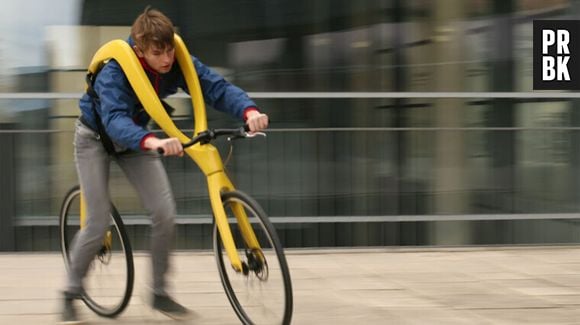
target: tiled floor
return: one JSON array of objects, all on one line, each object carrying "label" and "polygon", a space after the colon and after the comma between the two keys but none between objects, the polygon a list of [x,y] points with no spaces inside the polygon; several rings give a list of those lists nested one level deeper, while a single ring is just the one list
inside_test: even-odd
[{"label": "tiled floor", "polygon": [[[580,324],[580,247],[528,247],[523,248],[409,249],[388,248],[328,250],[287,250],[287,257],[291,269],[295,304],[293,318],[293,324],[563,324]],[[57,254],[2,254],[0,258],[0,324],[55,324],[59,317],[60,294],[65,272],[61,256]],[[212,252],[180,252],[175,254],[171,288],[176,297],[195,312],[195,318],[189,324],[239,324],[221,286]],[[136,275],[135,290],[129,307],[119,318],[112,320],[100,318],[79,303],[79,310],[89,324],[176,324],[148,308],[147,288],[149,273],[149,259],[146,253],[136,255]]]}]

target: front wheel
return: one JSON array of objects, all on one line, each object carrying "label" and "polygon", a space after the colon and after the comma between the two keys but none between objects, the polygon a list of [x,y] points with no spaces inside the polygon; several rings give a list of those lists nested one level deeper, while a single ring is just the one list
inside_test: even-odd
[{"label": "front wheel", "polygon": [[[110,225],[106,231],[102,246],[93,259],[86,274],[83,285],[84,292],[82,298],[88,307],[100,316],[113,318],[119,315],[127,306],[131,297],[134,281],[134,268],[132,251],[126,231],[121,218],[115,207],[111,204],[111,218]],[[66,195],[61,208],[59,223],[61,249],[67,271],[69,271],[71,242],[80,228],[80,202],[81,192],[80,187],[76,186]]]},{"label": "front wheel", "polygon": [[[247,195],[239,191],[222,193],[222,199],[224,207],[232,233],[234,242],[243,265],[243,271],[237,272],[233,269],[223,245],[218,228],[214,225],[213,241],[215,254],[221,280],[227,296],[237,315],[243,324],[289,324],[292,316],[293,302],[292,289],[289,268],[280,241],[272,224],[258,203]],[[250,247],[243,238],[238,222],[234,215],[234,206],[242,207],[247,215],[251,228],[255,234],[259,247]]]}]

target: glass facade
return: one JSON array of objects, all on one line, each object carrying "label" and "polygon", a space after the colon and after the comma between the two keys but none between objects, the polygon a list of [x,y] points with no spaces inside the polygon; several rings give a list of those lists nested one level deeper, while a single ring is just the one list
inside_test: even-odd
[{"label": "glass facade", "polygon": [[[150,1],[173,20],[192,54],[250,93],[272,120],[267,138],[236,142],[228,169],[237,187],[255,196],[273,218],[290,217],[283,225],[285,240],[295,246],[378,244],[446,244],[576,242],[580,231],[571,215],[579,212],[580,118],[576,99],[536,98],[532,93],[532,24],[534,19],[579,19],[580,1],[488,0],[410,0],[190,1]],[[28,48],[26,42],[0,46],[0,90],[5,94],[38,92],[55,96],[0,99],[0,140],[3,150],[0,166],[8,166],[2,172],[0,211],[11,211],[14,226],[53,224],[65,191],[77,182],[72,155],[72,125],[79,111],[73,95],[82,93],[84,71],[95,49],[110,39],[127,37],[132,20],[144,9],[141,1],[54,1],[53,8],[69,14],[12,23],[35,26],[36,56],[11,60]],[[185,159],[164,159],[171,179],[182,224],[210,216],[205,180],[195,165]],[[139,219],[146,214],[119,169],[112,169],[112,198],[126,217]],[[190,103],[184,98],[171,98],[178,109],[176,121],[183,129],[191,128]],[[237,125],[237,121],[210,109],[209,127]],[[478,92],[471,97],[448,96],[424,98],[417,93]],[[499,92],[528,92],[528,97],[498,98],[491,94]],[[6,12],[21,10],[22,1],[5,1]],[[369,92],[410,94],[398,98],[375,96]],[[29,1],[31,10],[46,9],[43,1]],[[0,26],[0,38],[12,39],[9,28]],[[228,143],[217,143],[222,153],[227,157]],[[376,217],[369,225],[355,224]]]}]

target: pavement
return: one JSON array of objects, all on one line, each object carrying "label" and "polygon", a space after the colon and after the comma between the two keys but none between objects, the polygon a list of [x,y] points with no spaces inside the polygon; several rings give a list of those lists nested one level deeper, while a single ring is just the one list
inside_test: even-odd
[{"label": "pavement", "polygon": [[[294,300],[293,324],[537,324],[580,324],[580,248],[573,246],[557,247],[536,247],[434,248],[303,249],[286,251],[292,277]],[[171,285],[173,296],[195,312],[195,317],[187,322],[177,322],[151,310],[148,303],[149,256],[144,252],[135,254],[136,274],[135,288],[131,302],[125,312],[115,319],[100,318],[79,302],[78,309],[87,324],[240,324],[222,289],[212,252],[208,251],[175,252]],[[61,255],[54,253],[0,253],[0,324],[56,324],[59,319],[61,290],[63,286],[65,271]]]}]

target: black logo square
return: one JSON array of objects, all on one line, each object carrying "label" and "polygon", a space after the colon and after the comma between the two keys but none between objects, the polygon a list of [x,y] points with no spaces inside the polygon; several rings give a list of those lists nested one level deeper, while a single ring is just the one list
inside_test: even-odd
[{"label": "black logo square", "polygon": [[580,20],[533,20],[533,86],[534,90],[580,90]]}]

